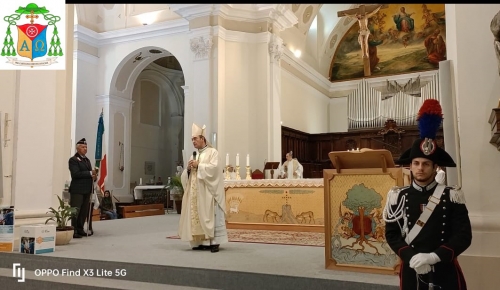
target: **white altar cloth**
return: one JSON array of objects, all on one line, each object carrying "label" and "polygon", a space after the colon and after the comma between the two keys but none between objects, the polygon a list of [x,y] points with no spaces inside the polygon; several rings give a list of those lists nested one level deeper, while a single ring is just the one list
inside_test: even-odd
[{"label": "white altar cloth", "polygon": [[139,185],[134,188],[134,199],[139,199],[139,200],[143,199],[143,195],[142,191],[144,190],[157,189],[161,189],[165,188],[166,185]]}]

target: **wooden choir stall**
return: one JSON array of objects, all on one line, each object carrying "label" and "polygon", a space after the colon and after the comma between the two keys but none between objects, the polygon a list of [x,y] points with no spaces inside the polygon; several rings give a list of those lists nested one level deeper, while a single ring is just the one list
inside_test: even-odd
[{"label": "wooden choir stall", "polygon": [[329,269],[384,274],[395,274],[400,259],[390,248],[385,239],[385,223],[382,217],[382,213],[386,203],[387,194],[393,186],[400,186],[404,185],[403,168],[395,167],[391,152],[384,149],[373,150],[369,149],[362,149],[358,151],[335,151],[329,153],[329,157],[333,164],[335,169],[325,169],[324,174],[325,249],[325,268]]}]

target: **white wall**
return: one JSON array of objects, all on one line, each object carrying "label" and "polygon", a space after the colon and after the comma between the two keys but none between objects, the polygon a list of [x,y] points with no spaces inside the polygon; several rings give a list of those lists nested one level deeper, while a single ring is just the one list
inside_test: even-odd
[{"label": "white wall", "polygon": [[[224,109],[225,121],[223,125],[225,134],[224,139],[219,139],[219,143],[224,142],[224,152],[219,152],[225,156],[228,152],[230,156],[230,164],[235,165],[235,154],[240,153],[240,165],[243,169],[246,164],[246,153],[251,155],[251,168],[261,168],[267,153],[267,113],[266,109],[267,89],[267,77],[266,73],[258,74],[266,71],[266,64],[267,44],[261,43],[232,42],[219,39],[219,43],[224,41],[224,49],[232,53],[219,54],[219,57],[224,59],[225,80],[224,87],[218,89],[224,91]],[[244,176],[245,172],[242,168],[240,174]],[[225,162],[225,157],[221,160]]]},{"label": "white wall", "polygon": [[281,107],[282,125],[288,127],[311,134],[329,132],[328,116],[330,99],[283,68],[282,73],[282,85]]},{"label": "white wall", "polygon": [[[75,90],[76,94],[73,105],[74,138],[71,142],[74,144],[82,138],[86,139],[88,146],[87,156],[91,161],[93,167],[95,164],[95,155],[98,121],[102,108],[96,103],[98,76],[97,58],[89,55],[84,56],[78,50],[76,62],[76,76],[77,78]],[[70,152],[65,155],[72,155],[76,153],[75,146],[73,145]],[[103,155],[107,152],[103,149]],[[109,118],[105,114],[104,118]],[[105,130],[110,129],[105,127]]]},{"label": "white wall", "polygon": [[[0,159],[2,170],[0,177],[2,181],[0,184],[2,193],[0,196],[0,205],[11,205],[11,188],[14,147],[13,137],[14,125],[13,120],[15,116],[15,103],[17,90],[16,87],[16,74],[20,74],[20,71],[0,71],[0,96],[0,124],[1,128],[0,141],[0,153],[2,156]],[[5,125],[6,115],[9,121],[7,126]]]},{"label": "white wall", "polygon": [[329,125],[329,132],[348,132],[348,97],[340,97],[338,98],[331,98],[329,102],[329,117],[328,121]]},{"label": "white wall", "polygon": [[[460,152],[462,167],[462,186],[467,198],[467,204],[473,226],[474,234],[472,245],[466,253],[470,255],[491,256],[500,256],[500,250],[494,240],[498,241],[500,237],[500,213],[498,209],[500,202],[499,190],[500,186],[499,171],[500,173],[500,153],[489,141],[491,137],[491,130],[488,121],[492,108],[497,107],[500,93],[500,79],[498,74],[497,61],[493,45],[493,36],[490,30],[490,22],[493,17],[500,9],[500,4],[482,5],[446,5],[447,20],[457,20],[447,22],[447,35],[448,59],[452,61],[454,93],[457,102],[460,145]],[[456,37],[448,36],[451,31],[456,32]],[[475,19],[470,21],[462,21],[462,19]]]}]

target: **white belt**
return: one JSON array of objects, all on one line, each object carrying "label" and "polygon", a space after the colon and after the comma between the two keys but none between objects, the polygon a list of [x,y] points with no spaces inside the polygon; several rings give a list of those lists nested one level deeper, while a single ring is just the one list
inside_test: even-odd
[{"label": "white belt", "polygon": [[443,192],[446,186],[439,184],[436,188],[433,194],[429,197],[429,201],[426,206],[419,218],[406,237],[405,240],[409,245],[413,240],[419,233],[424,226],[431,215],[436,206],[440,203],[441,199],[440,199]]}]

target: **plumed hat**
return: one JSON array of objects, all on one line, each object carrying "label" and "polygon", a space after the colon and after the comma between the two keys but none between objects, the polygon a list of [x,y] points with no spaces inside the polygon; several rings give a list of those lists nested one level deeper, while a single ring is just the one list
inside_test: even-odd
[{"label": "plumed hat", "polygon": [[417,120],[420,133],[420,139],[415,140],[411,148],[405,151],[395,163],[402,165],[410,164],[414,158],[425,158],[430,160],[442,167],[457,167],[452,157],[444,150],[438,146],[435,140],[437,132],[443,120],[441,106],[438,100],[432,99],[426,99],[419,110]]},{"label": "plumed hat", "polygon": [[192,137],[199,136],[204,136],[206,140],[206,127],[204,124],[203,127],[199,127],[197,124],[193,123],[192,126]]},{"label": "plumed hat", "polygon": [[87,145],[86,139],[84,138],[80,139],[76,144],[79,145],[77,144],[82,144]]}]

